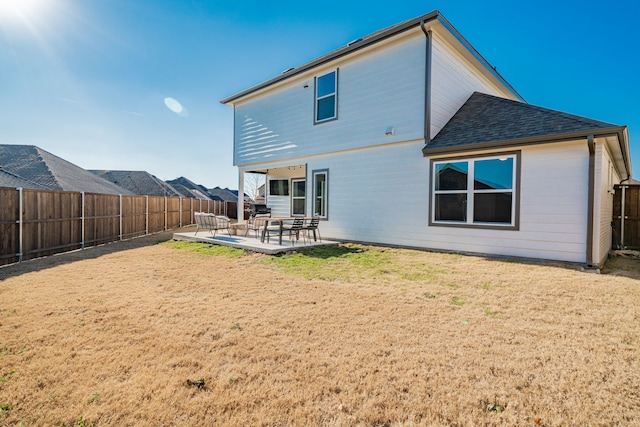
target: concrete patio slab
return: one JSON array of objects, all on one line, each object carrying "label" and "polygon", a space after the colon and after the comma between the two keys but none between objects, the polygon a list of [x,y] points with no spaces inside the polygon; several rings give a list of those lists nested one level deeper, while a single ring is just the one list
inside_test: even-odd
[{"label": "concrete patio slab", "polygon": [[293,244],[288,238],[283,239],[282,246],[277,243],[277,238],[272,237],[270,243],[265,242],[261,242],[259,238],[248,236],[229,235],[225,233],[216,233],[215,237],[210,233],[200,230],[196,236],[196,232],[189,232],[173,233],[173,239],[176,240],[202,242],[216,244],[272,255],[295,251],[314,247],[338,245],[340,242],[324,240],[320,241],[307,240],[305,244],[302,239]]}]

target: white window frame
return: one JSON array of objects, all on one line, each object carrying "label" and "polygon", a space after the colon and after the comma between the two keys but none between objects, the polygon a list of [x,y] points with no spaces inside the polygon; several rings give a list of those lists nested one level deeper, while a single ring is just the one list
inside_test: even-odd
[{"label": "white window frame", "polygon": [[[312,195],[311,199],[313,216],[318,217],[324,219],[328,219],[328,179],[329,171],[327,168],[322,170],[316,170],[312,172]],[[323,174],[324,178],[324,188],[322,188],[320,194],[318,195],[317,181],[316,177]],[[318,212],[316,208],[316,202],[318,198],[322,198],[322,204],[324,212]]]},{"label": "white window frame", "polygon": [[[520,190],[519,186],[520,170],[520,152],[511,152],[480,156],[436,159],[431,161],[431,178],[430,189],[431,197],[429,226],[444,226],[500,229],[519,230],[519,204]],[[513,159],[512,184],[512,189],[474,189],[475,162],[479,161],[499,159],[509,159]],[[511,193],[511,219],[509,223],[474,221],[474,195],[491,193]],[[467,188],[463,190],[436,190],[436,165],[446,163],[456,163],[463,162],[468,164],[467,177]],[[466,209],[464,221],[442,220],[436,220],[436,196],[442,194],[466,194]]]},{"label": "white window frame", "polygon": [[[338,69],[336,69],[316,77],[314,83],[315,81],[314,96],[314,124],[318,124],[323,123],[328,121],[337,120],[338,116]],[[334,112],[333,116],[328,117],[320,119],[318,118],[319,110],[318,105],[320,101],[331,97],[334,97]],[[318,96],[318,88],[319,90],[318,80],[323,77],[330,75],[330,74],[334,73],[334,91],[330,93]]]}]

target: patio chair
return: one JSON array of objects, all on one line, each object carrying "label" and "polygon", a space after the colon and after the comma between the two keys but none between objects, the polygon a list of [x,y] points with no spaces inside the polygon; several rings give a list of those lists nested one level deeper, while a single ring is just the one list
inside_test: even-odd
[{"label": "patio chair", "polygon": [[245,237],[247,236],[250,230],[253,230],[257,239],[264,226],[264,218],[268,218],[272,215],[268,214],[256,214],[251,216],[246,224]]},{"label": "patio chair", "polygon": [[[322,243],[321,237],[319,231],[319,218],[317,217],[313,217],[309,222],[309,223],[304,226],[303,226],[302,230],[308,235],[309,239],[311,238],[310,233],[313,232],[313,235],[314,241],[317,241],[317,239]],[[316,240],[316,234],[317,232],[317,238]]]},{"label": "patio chair", "polygon": [[[292,245],[295,245],[295,240],[300,240],[299,239],[301,233],[303,237],[303,241],[306,245],[306,240],[303,232],[302,232],[304,225],[304,218],[295,218],[292,224],[288,224],[284,225],[283,233],[285,231],[289,233],[290,238],[292,241]],[[294,241],[292,236],[296,236]]]},{"label": "patio chair", "polygon": [[219,215],[217,216],[213,214],[209,213],[199,212],[195,212],[194,216],[196,223],[196,232],[194,233],[194,237],[200,229],[207,229],[215,237],[217,230],[222,230],[226,229],[230,237],[230,220],[227,216]]},{"label": "patio chair", "polygon": [[[281,221],[276,221],[270,222],[270,226],[269,224],[265,229],[264,226],[264,220],[263,220],[258,222],[262,223],[262,224],[258,229],[261,233],[264,232],[267,243],[269,243],[269,238],[271,234],[274,234],[279,235],[280,233]],[[284,235],[285,230],[285,226],[283,225],[283,229],[282,231]]]}]

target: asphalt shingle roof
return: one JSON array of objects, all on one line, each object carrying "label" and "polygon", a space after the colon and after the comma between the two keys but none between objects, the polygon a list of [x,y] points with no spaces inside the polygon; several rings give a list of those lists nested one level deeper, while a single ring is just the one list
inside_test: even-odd
[{"label": "asphalt shingle roof", "polygon": [[169,184],[159,179],[153,175],[145,171],[102,170],[92,170],[91,172],[109,181],[130,191],[134,194],[139,195],[177,197],[186,197],[182,193]]},{"label": "asphalt shingle roof", "polygon": [[0,166],[5,173],[21,179],[25,188],[44,189],[56,191],[72,191],[108,194],[132,194],[132,193],[77,166],[38,147],[29,145],[0,145]]},{"label": "asphalt shingle roof", "polygon": [[212,196],[213,200],[227,201],[232,202],[237,202],[238,198],[238,191],[229,190],[228,188],[223,189],[219,187],[216,187],[208,190],[209,194]]},{"label": "asphalt shingle roof", "polygon": [[173,186],[185,195],[185,197],[195,198],[203,200],[211,200],[211,198],[206,187],[195,183],[192,181],[184,177],[180,177],[173,180],[166,181]]},{"label": "asphalt shingle roof", "polygon": [[43,190],[47,190],[47,188],[41,185],[27,180],[5,170],[0,166],[0,187],[23,188],[38,189]]},{"label": "asphalt shingle roof", "polygon": [[475,92],[462,106],[429,144],[422,149],[426,155],[431,151],[442,151],[450,148],[452,152],[462,147],[472,149],[474,145],[505,141],[514,141],[529,138],[546,138],[550,136],[615,128],[615,125],[583,117],[481,93]]}]

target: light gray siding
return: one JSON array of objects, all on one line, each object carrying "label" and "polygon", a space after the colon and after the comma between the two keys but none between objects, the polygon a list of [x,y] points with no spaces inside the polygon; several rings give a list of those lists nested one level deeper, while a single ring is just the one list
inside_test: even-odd
[{"label": "light gray siding", "polygon": [[[341,59],[328,66],[318,69],[316,73],[296,77],[274,90],[250,98],[235,106],[235,134],[234,165],[241,165],[338,151],[424,137],[424,111],[426,38],[419,30],[353,57]],[[335,69],[339,69],[338,96],[338,119],[314,125],[314,78]],[[395,136],[386,136],[384,130],[391,125],[395,128]]]},{"label": "light gray siding", "polygon": [[438,133],[470,96],[476,91],[498,96],[515,99],[511,93],[505,89],[501,89],[486,78],[470,62],[452,48],[438,33],[434,33],[432,49],[431,82],[432,87],[431,112],[431,138],[435,137]]},{"label": "light gray siding", "polygon": [[602,265],[606,260],[609,252],[612,247],[613,194],[613,186],[620,183],[620,179],[613,167],[611,157],[604,144],[601,143],[596,145],[596,162],[595,166],[596,186],[595,208],[596,210],[596,223],[594,229],[594,248],[597,252],[594,255],[594,260],[598,265]]},{"label": "light gray siding", "polygon": [[416,141],[364,150],[356,150],[338,154],[318,156],[308,160],[308,170],[329,168],[329,220],[322,223],[322,235],[340,239],[434,249],[559,260],[585,263],[586,257],[588,153],[585,142],[572,142],[526,147],[521,150],[520,230],[500,230],[428,226],[429,200],[429,160],[416,155],[422,146]]}]

